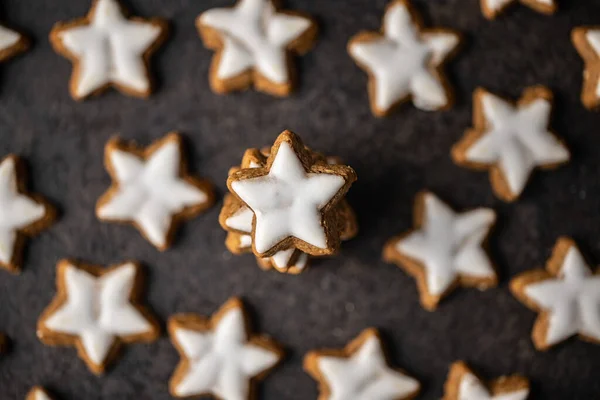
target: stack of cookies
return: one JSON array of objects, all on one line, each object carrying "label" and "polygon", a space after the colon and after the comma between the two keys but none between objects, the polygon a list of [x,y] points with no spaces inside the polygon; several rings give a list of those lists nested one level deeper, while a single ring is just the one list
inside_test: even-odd
[{"label": "stack of cookies", "polygon": [[341,240],[349,240],[357,234],[357,225],[354,212],[344,198],[351,185],[357,178],[353,169],[340,163],[339,159],[315,152],[305,146],[296,134],[284,130],[271,148],[249,149],[245,152],[240,165],[230,170],[227,185],[230,193],[226,195],[219,219],[220,224],[228,233],[225,244],[233,254],[253,253],[259,266],[265,270],[274,269],[283,273],[298,274],[307,268],[310,258],[333,255],[338,252]]}]

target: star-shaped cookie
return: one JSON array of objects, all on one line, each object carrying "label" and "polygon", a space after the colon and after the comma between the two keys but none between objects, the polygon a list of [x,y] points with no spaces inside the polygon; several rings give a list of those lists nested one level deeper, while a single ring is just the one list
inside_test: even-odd
[{"label": "star-shaped cookie", "polygon": [[46,391],[46,390],[39,386],[35,386],[29,391],[25,400],[53,400],[50,396]]},{"label": "star-shaped cookie", "polygon": [[581,99],[586,108],[591,110],[600,107],[600,26],[592,26],[590,27],[578,27],[572,30],[572,42],[585,63],[583,75],[583,86],[581,94]]},{"label": "star-shaped cookie", "polygon": [[473,128],[466,131],[465,135],[453,148],[451,153],[455,162],[459,165],[478,170],[489,170],[492,187],[497,196],[505,201],[514,201],[520,196],[533,170],[537,167],[545,169],[554,168],[568,161],[570,157],[568,149],[549,128],[553,97],[551,91],[541,86],[528,87],[516,104],[493,94],[481,88],[476,89],[473,98]]},{"label": "star-shaped cookie", "polygon": [[267,336],[251,335],[241,300],[234,298],[227,301],[209,320],[194,314],[179,314],[170,318],[168,324],[169,335],[182,359],[169,383],[170,392],[173,397],[210,396],[225,400],[248,400],[252,398],[256,383],[267,375],[283,357],[283,349]]},{"label": "star-shaped cookie", "polygon": [[373,328],[365,330],[342,350],[325,350],[313,351],[307,354],[304,360],[304,368],[319,384],[319,400],[410,400],[416,397],[420,389],[419,382],[398,369],[393,369],[389,366],[383,349],[378,331]]},{"label": "star-shaped cookie", "polygon": [[188,174],[183,151],[182,138],[176,133],[170,133],[144,149],[140,149],[133,143],[126,143],[117,138],[110,140],[105,147],[105,165],[114,183],[97,202],[96,213],[99,219],[112,222],[128,222],[133,224],[149,242],[162,251],[168,248],[173,238],[177,226],[181,221],[195,217],[214,204],[214,196],[211,184]]},{"label": "star-shaped cookie", "polygon": [[475,287],[481,290],[497,285],[497,275],[484,249],[485,242],[496,218],[494,210],[482,208],[460,213],[454,211],[430,192],[421,192],[416,196],[414,210],[414,231],[393,238],[385,245],[383,255],[385,261],[394,263],[416,278],[422,306],[428,310],[434,310],[442,298],[459,285],[467,287]]},{"label": "star-shaped cookie", "polygon": [[4,26],[0,25],[0,63],[26,50],[29,46],[29,41],[21,34]]},{"label": "star-shaped cookie", "polygon": [[527,400],[530,390],[528,380],[518,375],[504,376],[493,380],[488,385],[482,382],[480,378],[461,360],[452,364],[449,375],[444,387],[445,394],[442,400]]},{"label": "star-shaped cookie", "polygon": [[37,334],[41,341],[48,345],[61,346],[75,346],[80,356],[92,372],[98,375],[103,373],[106,367],[116,356],[122,344],[137,342],[151,342],[159,336],[159,327],[148,311],[139,304],[142,287],[140,266],[134,262],[126,262],[106,268],[80,263],[70,260],[63,260],[58,263],[56,281],[57,293],[53,301],[43,312],[38,322]]},{"label": "star-shaped cookie", "polygon": [[16,155],[9,155],[0,162],[0,266],[11,272],[19,272],[22,264],[23,249],[26,237],[35,235],[48,227],[54,221],[56,213],[53,207],[38,195],[28,194],[25,187],[26,181],[24,164]]},{"label": "star-shaped cookie", "polygon": [[511,280],[510,289],[519,300],[533,310],[540,313],[532,332],[532,337],[535,347],[540,350],[545,350],[575,335],[579,335],[581,339],[600,344],[600,268],[593,272],[586,263],[573,240],[563,237],[558,240],[548,261],[545,270],[541,269],[534,270],[523,273]]},{"label": "star-shaped cookie", "polygon": [[218,93],[226,93],[237,90],[242,90],[254,86],[257,90],[274,95],[281,96],[287,95],[293,90],[295,74],[291,60],[291,54],[304,54],[313,47],[317,34],[317,26],[313,19],[307,15],[296,11],[280,10],[276,5],[280,2],[269,0],[239,0],[234,7],[209,9],[197,17],[196,25],[206,47],[216,51],[210,70],[209,80],[212,90]]},{"label": "star-shaped cookie", "polygon": [[368,89],[372,113],[377,116],[385,116],[397,105],[409,99],[420,109],[430,111],[450,108],[452,101],[451,91],[442,72],[443,63],[454,53],[460,42],[460,36],[457,32],[440,28],[425,29],[420,19],[412,8],[408,0],[395,0],[386,7],[381,33],[373,32],[362,32],[356,35],[349,41],[348,52],[360,67],[369,74]]},{"label": "star-shaped cookie", "polygon": [[92,7],[85,17],[66,22],[57,22],[50,33],[50,41],[56,52],[71,60],[73,67],[69,88],[72,97],[78,101],[112,87],[127,95],[147,98],[152,92],[152,83],[149,72],[150,56],[157,50],[167,37],[167,22],[158,18],[145,19],[138,17],[127,17],[125,12],[117,0],[94,0]]},{"label": "star-shaped cookie", "polygon": [[545,14],[552,14],[558,9],[555,0],[480,0],[481,4],[481,9],[484,16],[489,19],[494,19],[510,6],[518,1],[536,11]]},{"label": "star-shaped cookie", "polygon": [[331,212],[342,199],[356,178],[355,172],[349,167],[341,165],[332,165],[315,160],[296,135],[286,130],[276,140],[265,167],[242,169],[230,175],[227,182],[229,190],[254,213],[252,227],[253,249],[256,256],[263,257],[272,256],[279,251],[289,249],[294,247],[310,255],[328,255],[337,251],[341,240],[336,212]]}]

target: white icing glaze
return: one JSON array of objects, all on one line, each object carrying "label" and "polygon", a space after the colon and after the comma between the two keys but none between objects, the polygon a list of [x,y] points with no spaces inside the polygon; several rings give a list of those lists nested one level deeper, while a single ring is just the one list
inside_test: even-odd
[{"label": "white icing glaze", "polygon": [[17,235],[17,231],[41,219],[47,214],[44,206],[35,202],[30,198],[19,193],[18,190],[15,162],[13,158],[7,157],[0,165],[0,262],[10,264],[13,257]]},{"label": "white icing glaze", "polygon": [[434,195],[427,192],[424,200],[425,204],[424,215],[421,228],[413,232],[396,243],[396,250],[420,262],[425,269],[428,292],[435,296],[442,295],[460,275],[478,278],[494,278],[496,274],[482,244],[495,220],[495,214],[493,210],[483,208],[462,213],[456,213]]},{"label": "white icing glaze", "polygon": [[98,0],[89,25],[77,26],[63,30],[59,35],[62,45],[79,60],[79,72],[75,90],[78,97],[84,97],[107,84],[112,83],[128,87],[138,92],[146,92],[150,90],[150,85],[143,55],[161,35],[162,31],[158,25],[147,22],[128,20],[122,13],[119,3],[115,0]]},{"label": "white icing glaze", "polygon": [[355,42],[351,44],[349,50],[351,55],[361,64],[366,66],[370,71],[373,77],[375,85],[375,104],[378,109],[385,111],[402,99],[411,94],[415,106],[424,110],[435,110],[444,107],[449,102],[446,90],[434,71],[444,60],[451,51],[455,49],[459,42],[458,35],[447,33],[433,33],[421,34],[405,5],[398,3],[388,9],[384,17],[384,34],[382,38],[361,42]]},{"label": "white icing glaze", "polygon": [[600,276],[592,274],[577,247],[573,246],[569,250],[563,261],[558,277],[527,285],[524,293],[550,315],[545,341],[549,346],[564,340],[578,333],[594,339],[600,341]]},{"label": "white icing glaze", "polygon": [[[590,29],[586,34],[586,38],[590,46],[592,47],[596,54],[599,59],[600,57],[600,30],[594,29]],[[597,84],[596,89],[596,96],[600,98],[600,80]]]},{"label": "white icing glaze", "polygon": [[236,210],[231,216],[226,219],[225,223],[229,228],[248,233],[252,233],[252,224],[254,213],[247,206],[243,206]]},{"label": "white icing glaze", "polygon": [[[487,8],[492,11],[495,12],[499,11],[503,9],[510,3],[514,2],[516,0],[483,0]],[[554,0],[534,0],[538,3],[545,6],[554,6]]]},{"label": "white icing glaze", "polygon": [[474,143],[470,146],[465,155],[468,161],[486,164],[497,164],[502,172],[512,193],[517,195],[521,193],[532,171],[536,166],[560,163],[569,160],[569,153],[565,146],[548,130],[550,115],[552,106],[550,102],[540,98],[524,106],[518,108],[498,97],[486,92],[481,99],[483,112],[488,125],[487,131]]},{"label": "white icing glaze", "polygon": [[241,247],[246,248],[247,248],[252,246],[252,237],[249,235],[242,235],[239,237],[240,245]]},{"label": "white icing glaze", "polygon": [[14,31],[0,25],[0,52],[8,49],[16,44],[20,40],[22,36],[18,33]]},{"label": "white icing glaze", "polygon": [[223,400],[245,400],[249,398],[249,382],[251,378],[272,367],[279,361],[279,354],[248,342],[243,311],[239,308],[232,308],[222,317],[214,331],[203,332],[179,328],[175,331],[173,339],[178,343],[190,364],[186,374],[174,388],[176,396],[189,396],[210,393]]},{"label": "white icing glaze", "polygon": [[[297,249],[292,248],[275,253],[270,259],[274,268],[285,271],[289,267],[290,267],[289,263],[296,250]],[[308,259],[308,255],[304,253],[300,252],[296,261],[293,265],[297,270],[302,271],[306,267]]]},{"label": "white icing glaze", "polygon": [[300,16],[278,13],[270,0],[239,0],[235,6],[230,8],[217,8],[209,10],[199,16],[200,24],[218,30],[223,37],[223,48],[217,72],[218,78],[223,79],[233,78],[253,68],[270,81],[279,84],[286,84],[290,79],[288,70],[286,48],[289,44],[302,35],[311,25],[311,20]]},{"label": "white icing glaze", "polygon": [[256,178],[234,181],[231,185],[232,190],[251,208],[255,215],[256,223],[254,235],[254,244],[256,252],[263,253],[272,248],[287,237],[292,236],[304,241],[316,247],[323,249],[327,247],[327,240],[322,221],[321,209],[328,204],[331,200],[345,184],[344,178],[338,175],[322,173],[317,174],[306,172],[300,160],[290,145],[282,141],[268,175]]},{"label": "white icing glaze", "polygon": [[520,389],[510,392],[495,395],[491,395],[487,389],[480,381],[477,377],[469,373],[463,374],[463,376],[459,385],[458,400],[525,400],[529,394],[529,389]]},{"label": "white icing glaze", "polygon": [[413,378],[392,369],[388,366],[378,338],[374,336],[367,339],[353,356],[349,358],[344,358],[328,356],[320,356],[318,360],[318,366],[327,384],[330,393],[329,400],[387,400],[404,398],[413,394],[419,390],[419,382]]},{"label": "white icing glaze", "polygon": [[64,281],[67,298],[63,305],[45,319],[44,326],[54,332],[78,336],[87,357],[96,365],[102,365],[106,358],[117,337],[144,334],[152,331],[155,327],[130,302],[130,297],[136,277],[136,266],[130,263],[126,263],[100,277],[96,277],[87,272],[72,265],[68,266],[64,273]]},{"label": "white icing glaze", "polygon": [[38,387],[36,387],[28,394],[27,399],[28,400],[52,400],[48,394],[42,389]]},{"label": "white icing glaze", "polygon": [[159,248],[166,245],[167,235],[172,222],[172,217],[186,208],[204,203],[208,198],[206,193],[180,178],[181,155],[178,141],[168,140],[147,159],[143,160],[131,153],[112,148],[108,156],[118,184],[118,190],[111,196],[109,200],[98,208],[97,213],[100,219],[123,221],[132,221],[141,229],[150,242]]}]

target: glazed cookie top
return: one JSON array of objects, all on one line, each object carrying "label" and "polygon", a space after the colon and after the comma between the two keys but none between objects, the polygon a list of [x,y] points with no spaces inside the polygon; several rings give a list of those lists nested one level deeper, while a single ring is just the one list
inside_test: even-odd
[{"label": "glazed cookie top", "polygon": [[183,359],[170,382],[170,393],[176,397],[183,397],[199,395],[213,395],[221,399],[236,399],[243,400],[250,399],[252,379],[262,376],[277,364],[282,357],[282,351],[275,343],[265,337],[249,335],[248,329],[242,303],[236,298],[230,300],[209,320],[190,314],[183,314],[172,317],[168,325],[171,338]]},{"label": "glazed cookie top", "polygon": [[85,362],[94,373],[99,374],[103,372],[111,354],[120,340],[127,341],[146,341],[155,339],[158,335],[158,327],[147,311],[137,304],[137,297],[140,291],[139,284],[139,267],[136,263],[128,262],[106,269],[78,264],[68,260],[62,260],[57,267],[57,294],[53,302],[44,312],[38,323],[38,336],[49,343],[64,343],[67,338],[75,338],[77,346]]},{"label": "glazed cookie top", "polygon": [[557,8],[555,0],[481,0],[481,6],[484,16],[489,19],[494,19],[508,7],[518,1],[541,13],[547,14],[551,14],[555,12]]},{"label": "glazed cookie top", "polygon": [[28,394],[25,400],[52,400],[52,399],[44,389],[40,387],[36,386],[37,387],[32,388]]},{"label": "glazed cookie top", "polygon": [[167,26],[165,22],[159,19],[127,18],[117,0],[95,0],[91,9],[86,17],[69,22],[56,24],[50,35],[51,41],[57,51],[73,61],[75,65],[70,87],[73,98],[80,100],[112,85],[129,94],[144,97],[151,93],[151,84],[147,67],[148,58],[166,36]]},{"label": "glazed cookie top", "polygon": [[356,178],[353,170],[346,166],[315,163],[296,135],[287,131],[278,136],[265,168],[250,168],[239,171],[230,176],[228,180],[228,188],[254,212],[253,227],[253,243],[254,251],[257,256],[270,256],[281,250],[293,247],[291,243],[281,244],[294,238],[300,241],[300,250],[312,254],[329,254],[336,250],[339,245],[339,233],[335,228],[336,223],[324,219],[326,212],[339,202]]},{"label": "glazed cookie top", "polygon": [[407,0],[397,0],[388,5],[383,19],[382,34],[367,32],[360,33],[350,40],[348,47],[349,54],[370,74],[370,91],[372,111],[379,116],[387,114],[393,106],[410,97],[416,107],[425,110],[435,110],[447,107],[450,103],[450,97],[439,69],[442,64],[457,47],[461,39],[456,32],[439,28],[429,29],[422,28],[420,21]]},{"label": "glazed cookie top", "polygon": [[308,354],[304,361],[305,368],[320,384],[320,400],[357,400],[412,399],[420,391],[420,385],[418,381],[398,370],[393,369],[388,366],[385,354],[382,348],[378,332],[374,329],[366,329],[343,350],[339,351],[333,350],[315,351]]},{"label": "glazed cookie top", "polygon": [[19,33],[10,29],[0,25],[0,61],[4,61],[27,47],[25,42],[25,38]]},{"label": "glazed cookie top", "polygon": [[542,313],[534,329],[533,335],[534,343],[538,349],[545,349],[558,343],[574,335],[579,334],[585,339],[600,343],[600,274],[593,274],[573,241],[567,238],[562,238],[557,241],[552,256],[547,263],[547,270],[536,270],[523,273],[511,281],[511,289],[515,295],[534,310],[538,310]]},{"label": "glazed cookie top", "polygon": [[197,25],[201,31],[207,28],[215,30],[219,35],[222,48],[220,55],[215,62],[215,73],[218,80],[225,81],[233,79],[249,71],[255,71],[268,81],[276,85],[285,85],[291,82],[289,61],[287,52],[296,48],[302,36],[308,31],[315,28],[314,22],[306,16],[295,12],[285,11],[279,12],[271,0],[239,0],[235,7],[225,8],[217,8],[206,11],[197,18]]}]

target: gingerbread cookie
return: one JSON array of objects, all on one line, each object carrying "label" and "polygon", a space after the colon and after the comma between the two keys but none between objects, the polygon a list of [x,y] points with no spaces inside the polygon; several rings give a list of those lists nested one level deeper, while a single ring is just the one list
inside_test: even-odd
[{"label": "gingerbread cookie", "polygon": [[22,264],[23,252],[26,237],[36,235],[51,225],[55,219],[56,213],[53,207],[45,200],[41,196],[27,193],[25,186],[26,180],[24,163],[15,155],[9,155],[0,162],[0,267],[14,273],[19,272]]},{"label": "gingerbread cookie", "polygon": [[381,32],[360,32],[349,41],[348,52],[355,61],[369,76],[368,87],[371,109],[375,116],[384,116],[390,113],[395,106],[410,99],[417,108],[430,111],[450,108],[453,101],[451,91],[442,72],[443,63],[456,51],[460,42],[460,35],[455,31],[439,28],[426,29],[408,0],[394,0],[387,6],[382,25]]},{"label": "gingerbread cookie", "polygon": [[453,148],[451,154],[455,162],[459,165],[478,170],[489,170],[491,184],[496,195],[504,201],[514,201],[520,196],[534,168],[551,169],[569,161],[570,155],[566,147],[549,128],[553,97],[550,90],[541,86],[534,86],[526,89],[516,104],[495,95],[481,88],[476,89],[473,98],[473,128],[466,131],[465,135]]},{"label": "gingerbread cookie", "polygon": [[148,241],[161,251],[165,250],[170,246],[178,224],[182,221],[195,217],[214,204],[214,196],[211,184],[188,174],[183,151],[182,138],[176,133],[170,133],[144,149],[140,149],[133,142],[126,143],[117,138],[110,140],[105,147],[105,166],[113,181],[112,187],[98,200],[96,211],[98,218],[104,221],[132,223]]},{"label": "gingerbread cookie", "polygon": [[206,47],[215,51],[209,75],[210,86],[213,91],[221,94],[253,87],[257,90],[276,96],[286,96],[294,89],[295,73],[291,59],[292,54],[302,55],[310,50],[316,41],[317,26],[314,20],[306,14],[295,11],[281,10],[277,7],[279,0],[238,0],[234,7],[209,9],[197,17],[196,26]]},{"label": "gingerbread cookie", "polygon": [[236,298],[231,298],[209,319],[193,314],[179,314],[170,318],[168,324],[169,335],[182,359],[169,382],[169,389],[172,397],[211,396],[220,399],[254,399],[256,383],[264,378],[279,362],[283,357],[283,349],[267,336],[251,335],[247,316],[244,311],[242,302]]},{"label": "gingerbread cookie", "polygon": [[575,335],[579,335],[581,339],[600,344],[600,267],[594,273],[587,264],[573,240],[563,237],[558,240],[546,265],[546,269],[539,269],[526,272],[512,279],[510,283],[510,288],[513,294],[528,307],[540,313],[532,332],[533,343],[538,350],[545,350]]},{"label": "gingerbread cookie", "polygon": [[480,0],[482,13],[486,18],[491,20],[494,19],[510,6],[518,1],[536,11],[545,14],[552,14],[558,9],[555,0]]},{"label": "gingerbread cookie", "polygon": [[2,62],[25,51],[29,46],[29,41],[21,34],[4,26],[0,25],[0,62]]},{"label": "gingerbread cookie", "polygon": [[581,27],[575,28],[572,32],[572,42],[585,63],[585,67],[583,75],[584,80],[581,95],[581,99],[586,108],[591,110],[600,107],[600,26],[594,26],[592,27]]},{"label": "gingerbread cookie", "polygon": [[98,375],[103,373],[108,364],[115,359],[119,350],[123,344],[138,342],[150,342],[158,338],[160,329],[157,323],[147,310],[140,305],[142,285],[142,277],[140,266],[134,262],[126,262],[106,268],[67,260],[63,260],[58,263],[56,281],[57,293],[51,304],[45,309],[38,322],[37,334],[41,341],[52,346],[75,346],[80,356],[92,372]]},{"label": "gingerbread cookie", "polygon": [[46,390],[39,386],[34,386],[28,393],[25,400],[53,400],[50,396],[46,391]]},{"label": "gingerbread cookie", "polygon": [[339,249],[341,233],[335,212],[331,212],[342,199],[356,178],[355,172],[349,167],[341,165],[331,165],[315,160],[296,135],[285,130],[277,139],[266,162],[266,167],[241,169],[229,176],[227,183],[230,192],[253,212],[252,228],[253,252],[257,257],[269,257],[275,255],[278,251],[296,248],[308,254],[317,256],[333,254]]},{"label": "gingerbread cookie", "polygon": [[462,361],[453,363],[450,369],[449,375],[444,387],[445,394],[442,400],[527,400],[530,390],[528,380],[518,375],[504,376],[491,381],[489,385],[484,384],[478,376]]},{"label": "gingerbread cookie", "polygon": [[307,354],[304,359],[304,369],[319,383],[319,400],[331,400],[338,399],[351,400],[355,399],[374,400],[407,400],[414,399],[420,391],[420,385],[417,380],[407,375],[402,370],[390,368],[385,354],[378,331],[372,327],[365,330],[342,350],[325,350],[313,351]]},{"label": "gingerbread cookie", "polygon": [[75,100],[82,100],[112,87],[127,95],[147,98],[152,93],[152,82],[149,72],[150,57],[166,39],[168,28],[166,21],[158,18],[145,19],[138,17],[127,17],[125,12],[117,0],[94,0],[91,9],[85,17],[55,24],[50,34],[50,41],[56,52],[69,59],[74,65],[69,87],[71,95]]},{"label": "gingerbread cookie", "polygon": [[414,231],[390,239],[384,248],[383,257],[385,261],[394,263],[416,279],[422,306],[429,311],[435,310],[441,299],[453,290],[456,286],[473,287],[483,290],[497,285],[497,276],[493,266],[484,248],[490,230],[495,222],[496,216],[494,210],[483,208],[461,213],[455,212],[430,192],[421,192],[416,196],[414,210]]}]

